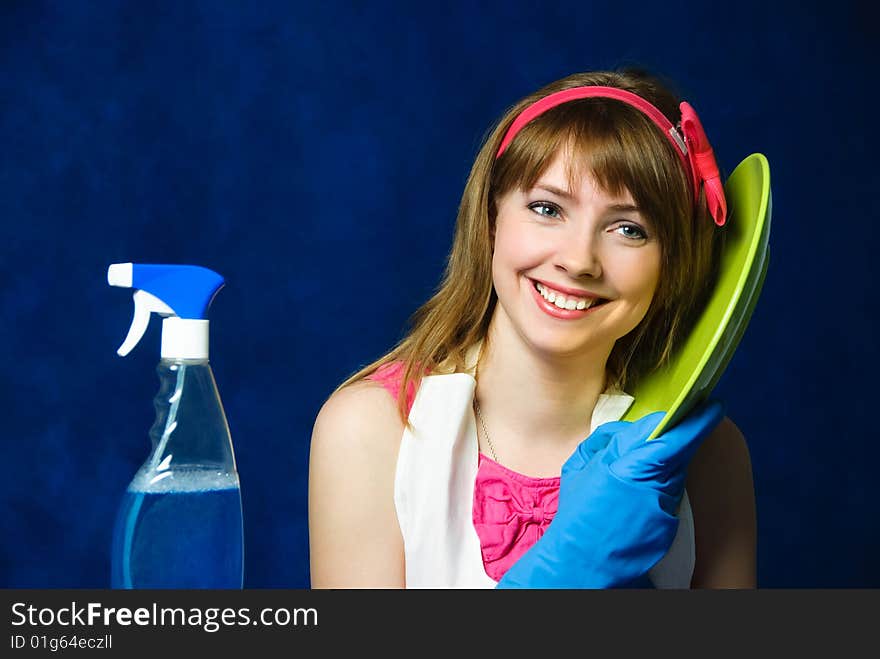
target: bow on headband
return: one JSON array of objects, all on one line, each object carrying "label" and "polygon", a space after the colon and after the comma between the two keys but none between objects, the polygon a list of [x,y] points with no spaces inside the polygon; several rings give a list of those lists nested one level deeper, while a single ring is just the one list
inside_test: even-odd
[{"label": "bow on headband", "polygon": [[690,165],[693,189],[698,200],[701,186],[705,194],[709,211],[718,226],[722,226],[726,220],[727,210],[724,190],[716,160],[702,125],[695,111],[689,103],[683,101],[680,105],[681,115],[680,129],[687,147],[687,155]]},{"label": "bow on headband", "polygon": [[723,186],[714,154],[698,116],[690,104],[686,102],[680,103],[681,119],[679,126],[674,126],[660,110],[638,95],[615,87],[597,86],[584,86],[567,89],[545,96],[523,110],[510,125],[496,154],[496,158],[501,156],[518,132],[528,123],[551,108],[571,100],[592,97],[602,97],[622,101],[640,110],[652,120],[672,143],[689,178],[694,195],[694,202],[698,203],[701,188],[705,193],[708,208],[717,226],[723,226],[726,220],[727,210]]}]

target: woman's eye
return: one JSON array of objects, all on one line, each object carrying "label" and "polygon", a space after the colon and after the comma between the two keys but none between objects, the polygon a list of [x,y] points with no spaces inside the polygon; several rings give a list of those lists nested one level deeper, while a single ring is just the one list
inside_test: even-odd
[{"label": "woman's eye", "polygon": [[560,210],[556,205],[545,202],[536,202],[529,205],[529,208],[538,214],[545,217],[554,218],[554,219],[560,217]]},{"label": "woman's eye", "polygon": [[647,235],[643,229],[637,225],[625,224],[617,227],[617,231],[626,238],[632,240],[643,240],[647,239]]}]

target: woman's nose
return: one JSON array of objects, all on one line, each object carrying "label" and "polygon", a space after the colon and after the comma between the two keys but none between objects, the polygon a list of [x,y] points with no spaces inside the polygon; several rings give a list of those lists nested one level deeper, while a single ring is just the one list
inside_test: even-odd
[{"label": "woman's nose", "polygon": [[599,278],[602,273],[601,261],[599,253],[599,246],[592,228],[580,226],[569,231],[563,232],[557,245],[555,265],[558,270],[566,272],[572,278],[586,277]]}]

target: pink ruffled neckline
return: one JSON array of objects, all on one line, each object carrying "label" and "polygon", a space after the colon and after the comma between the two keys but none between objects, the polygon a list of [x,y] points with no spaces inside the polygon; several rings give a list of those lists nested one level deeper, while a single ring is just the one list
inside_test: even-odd
[{"label": "pink ruffled neckline", "polygon": [[496,469],[506,474],[512,479],[517,481],[525,485],[536,486],[545,486],[554,484],[558,487],[561,481],[561,477],[532,477],[510,469],[497,462],[483,452],[479,452],[479,458],[478,465],[482,465],[484,461],[492,463],[494,469]]}]

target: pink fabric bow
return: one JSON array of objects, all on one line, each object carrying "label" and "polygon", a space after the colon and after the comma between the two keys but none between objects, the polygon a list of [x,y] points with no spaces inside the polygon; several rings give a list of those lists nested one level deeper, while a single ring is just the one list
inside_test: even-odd
[{"label": "pink fabric bow", "polygon": [[475,486],[473,504],[473,523],[480,541],[484,566],[487,574],[496,581],[541,537],[558,509],[559,478],[531,478],[510,470],[481,455]]},{"label": "pink fabric bow", "polygon": [[726,220],[727,210],[723,186],[715,157],[702,125],[695,111],[689,103],[683,101],[680,105],[681,115],[681,128],[688,151],[687,155],[691,166],[693,189],[698,200],[701,186],[705,193],[708,208],[717,226],[723,226]]}]

